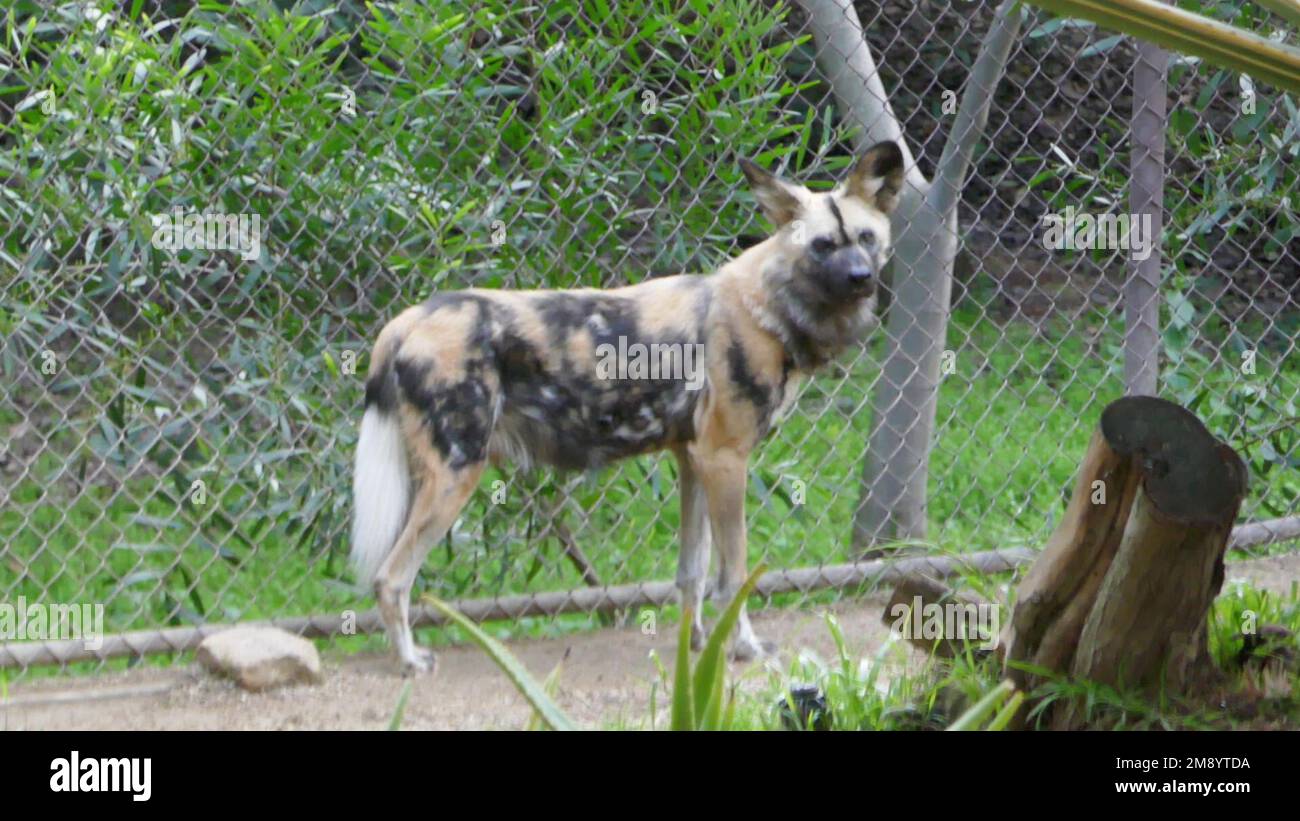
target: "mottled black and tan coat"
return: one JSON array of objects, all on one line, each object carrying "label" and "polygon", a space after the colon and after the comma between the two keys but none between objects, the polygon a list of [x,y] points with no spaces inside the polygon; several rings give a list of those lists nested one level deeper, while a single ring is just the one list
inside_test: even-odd
[{"label": "mottled black and tan coat", "polygon": [[[718,559],[716,592],[724,607],[745,579],[747,554],[744,506],[748,456],[768,432],[804,377],[856,342],[875,324],[875,285],[891,244],[887,214],[895,206],[903,179],[902,154],[894,143],[882,143],[867,151],[838,188],[821,194],[779,179],[746,162],[743,169],[776,232],[709,275],[685,275],[653,279],[618,289],[512,291],[475,289],[442,293],[401,313],[381,330],[372,354],[354,478],[353,558],[360,579],[371,580],[394,648],[408,671],[428,669],[433,655],[416,647],[409,627],[409,592],[426,555],[453,523],[489,463],[543,464],[565,469],[592,469],[624,457],[670,449],[680,465],[682,520],[677,582],[685,603],[694,606],[693,641],[702,640],[701,608],[712,543]],[[743,611],[733,649],[739,658],[752,658],[763,649]],[[621,361],[651,349],[662,368]]]}]

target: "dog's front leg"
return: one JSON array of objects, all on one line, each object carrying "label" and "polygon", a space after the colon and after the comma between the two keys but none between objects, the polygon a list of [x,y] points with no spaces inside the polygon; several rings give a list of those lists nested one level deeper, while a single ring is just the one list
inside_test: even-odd
[{"label": "dog's front leg", "polygon": [[[747,545],[745,511],[747,472],[746,455],[731,449],[707,451],[701,447],[691,450],[695,468],[705,492],[712,537],[719,559],[719,585],[717,593],[720,606],[725,610],[744,583],[747,573]],[[746,609],[741,607],[732,653],[737,660],[749,660],[759,657],[769,650],[754,634]]]},{"label": "dog's front leg", "polygon": [[680,483],[681,515],[679,560],[676,581],[680,594],[682,608],[692,608],[691,645],[693,650],[702,650],[706,637],[703,624],[703,603],[706,587],[711,545],[705,490],[687,453],[679,450],[676,454]]}]

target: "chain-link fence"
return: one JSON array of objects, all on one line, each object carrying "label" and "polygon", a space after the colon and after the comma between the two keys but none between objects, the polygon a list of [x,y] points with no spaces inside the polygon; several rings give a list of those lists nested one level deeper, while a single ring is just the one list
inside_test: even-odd
[{"label": "chain-link fence", "polygon": [[[0,603],[12,605],[11,639],[45,639],[20,611],[33,605],[100,604],[107,632],[136,631],[120,653],[186,646],[176,628],[274,618],[305,632],[336,633],[344,613],[367,605],[346,569],[350,473],[370,343],[386,319],[433,292],[460,287],[596,287],[715,267],[766,232],[736,162],[743,156],[818,188],[841,176],[854,150],[853,121],[825,78],[837,59],[810,27],[807,8],[774,0],[493,3],[255,2],[225,5],[163,0],[46,4],[17,0],[7,11],[0,50],[0,368]],[[1047,241],[1047,227],[1127,209],[1133,46],[1121,38],[1025,9],[959,200],[959,236],[927,483],[927,551],[953,553],[1038,546],[1051,529],[1101,407],[1124,393],[1123,290],[1134,248]],[[1253,474],[1244,520],[1293,516],[1299,510],[1300,248],[1293,206],[1300,113],[1287,96],[1174,55],[1170,65],[1159,348],[1160,394],[1189,407],[1248,460]],[[523,633],[582,626],[639,601],[669,601],[675,569],[678,513],[672,459],[642,457],[593,476],[493,470],[416,584],[447,599],[478,602],[478,617],[515,617]],[[793,414],[766,440],[751,468],[750,545],[776,568],[808,570],[860,560],[851,525],[872,482],[862,480],[886,340],[884,332],[803,387]],[[995,9],[980,3],[854,3],[869,49],[918,170],[933,177]],[[777,604],[842,593],[774,593]],[[1245,5],[1214,3],[1218,15],[1253,15]]]}]

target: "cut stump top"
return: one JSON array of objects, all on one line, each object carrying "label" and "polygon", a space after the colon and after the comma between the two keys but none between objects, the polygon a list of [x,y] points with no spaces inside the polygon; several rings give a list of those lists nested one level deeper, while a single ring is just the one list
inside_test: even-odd
[{"label": "cut stump top", "polygon": [[1101,414],[1101,432],[1109,446],[1119,455],[1134,457],[1141,474],[1142,485],[1149,499],[1162,515],[1183,523],[1211,525],[1221,524],[1226,516],[1234,516],[1246,486],[1246,466],[1231,448],[1214,437],[1194,414],[1177,404],[1153,396],[1128,396],[1111,403]]}]

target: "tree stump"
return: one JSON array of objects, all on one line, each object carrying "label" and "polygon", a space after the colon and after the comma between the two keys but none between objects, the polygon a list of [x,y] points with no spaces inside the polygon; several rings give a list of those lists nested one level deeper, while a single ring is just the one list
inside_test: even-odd
[{"label": "tree stump", "polygon": [[[1004,636],[1008,673],[1022,690],[1035,686],[1038,677],[1011,666],[1020,661],[1077,680],[1086,680],[1147,693],[1186,694],[1213,671],[1206,648],[1206,615],[1224,579],[1223,554],[1246,487],[1246,467],[1232,448],[1214,438],[1190,411],[1159,398],[1136,396],[1119,399],[1105,409],[1085,455],[1063,520],[1019,586],[1015,608]],[[1078,727],[1084,722],[1079,705],[1060,701],[1049,710],[1048,725],[1056,728]]]}]

